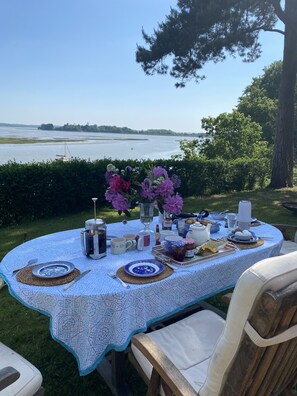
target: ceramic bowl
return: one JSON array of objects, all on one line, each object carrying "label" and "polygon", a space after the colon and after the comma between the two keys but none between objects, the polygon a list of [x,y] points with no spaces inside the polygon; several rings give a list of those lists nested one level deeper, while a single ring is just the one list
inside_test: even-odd
[{"label": "ceramic bowl", "polygon": [[220,227],[220,223],[216,222],[212,224],[210,229],[210,233],[215,233],[219,231]]},{"label": "ceramic bowl", "polygon": [[168,235],[170,236],[166,236],[164,241],[162,243],[165,248],[165,251],[166,249],[167,253],[172,254],[172,247],[173,243],[178,242],[176,241],[181,241],[184,239],[180,236],[174,235]]}]

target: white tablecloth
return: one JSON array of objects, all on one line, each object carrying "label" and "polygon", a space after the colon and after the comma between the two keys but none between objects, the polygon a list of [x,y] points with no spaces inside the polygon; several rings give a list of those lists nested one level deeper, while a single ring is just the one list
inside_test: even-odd
[{"label": "white tablecloth", "polygon": [[[237,251],[230,255],[206,261],[186,269],[178,270],[162,281],[144,285],[131,285],[130,289],[125,289],[118,281],[107,276],[107,272],[114,271],[131,261],[153,257],[150,251],[132,251],[119,256],[111,255],[109,247],[106,258],[98,260],[89,259],[82,255],[80,240],[80,229],[66,231],[43,236],[25,243],[15,248],[4,257],[0,266],[0,273],[7,283],[11,294],[25,305],[50,316],[50,328],[52,337],[74,354],[77,360],[80,374],[85,375],[93,371],[104,356],[110,349],[124,350],[128,345],[132,335],[141,331],[145,331],[148,325],[211,295],[234,286],[242,272],[256,262],[268,257],[278,255],[281,247],[282,236],[279,230],[267,224],[252,228],[256,235],[274,237],[257,248]],[[22,284],[12,274],[12,270],[25,265],[31,258],[38,258],[39,262],[58,260],[70,261],[81,271],[91,268],[91,272],[66,291],[60,286],[45,287]],[[143,227],[138,219],[125,224],[121,223],[109,224],[107,228],[107,234],[121,236],[127,233],[136,233]],[[227,235],[227,229],[221,227],[220,233],[212,234],[213,238]],[[157,218],[151,226],[154,231]]]}]

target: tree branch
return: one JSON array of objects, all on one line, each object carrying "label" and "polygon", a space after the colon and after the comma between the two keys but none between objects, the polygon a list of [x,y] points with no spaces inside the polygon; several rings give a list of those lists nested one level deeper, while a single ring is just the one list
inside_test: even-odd
[{"label": "tree branch", "polygon": [[279,29],[273,29],[263,28],[264,31],[275,32],[279,33],[283,35],[285,35],[285,32]]},{"label": "tree branch", "polygon": [[275,10],[275,12],[279,19],[285,24],[286,24],[287,19],[284,11],[281,7],[280,2],[280,0],[271,0],[271,2]]}]

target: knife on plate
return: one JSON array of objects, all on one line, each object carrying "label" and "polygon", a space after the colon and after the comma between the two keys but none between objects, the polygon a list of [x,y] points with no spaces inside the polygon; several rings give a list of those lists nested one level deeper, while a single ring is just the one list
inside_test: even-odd
[{"label": "knife on plate", "polygon": [[65,285],[63,289],[64,291],[68,289],[75,283],[83,277],[92,270],[87,270],[83,272],[73,280],[69,283]]}]

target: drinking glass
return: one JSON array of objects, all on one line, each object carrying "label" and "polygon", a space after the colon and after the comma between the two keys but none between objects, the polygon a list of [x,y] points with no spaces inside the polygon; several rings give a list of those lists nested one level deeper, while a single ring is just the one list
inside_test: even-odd
[{"label": "drinking glass", "polygon": [[237,218],[235,217],[237,217],[235,213],[228,213],[226,216],[227,219],[228,231],[231,231],[235,229],[236,225]]},{"label": "drinking glass", "polygon": [[140,237],[142,237],[143,241],[143,249],[148,249],[150,248],[151,236],[155,235],[154,234],[154,231],[149,228],[150,223],[153,221],[154,207],[152,203],[140,203],[140,220],[144,225],[144,229],[139,232]]},{"label": "drinking glass", "polygon": [[145,228],[145,229],[149,229],[149,226],[152,221],[153,221],[154,207],[152,203],[140,203],[140,221],[144,224]]}]

